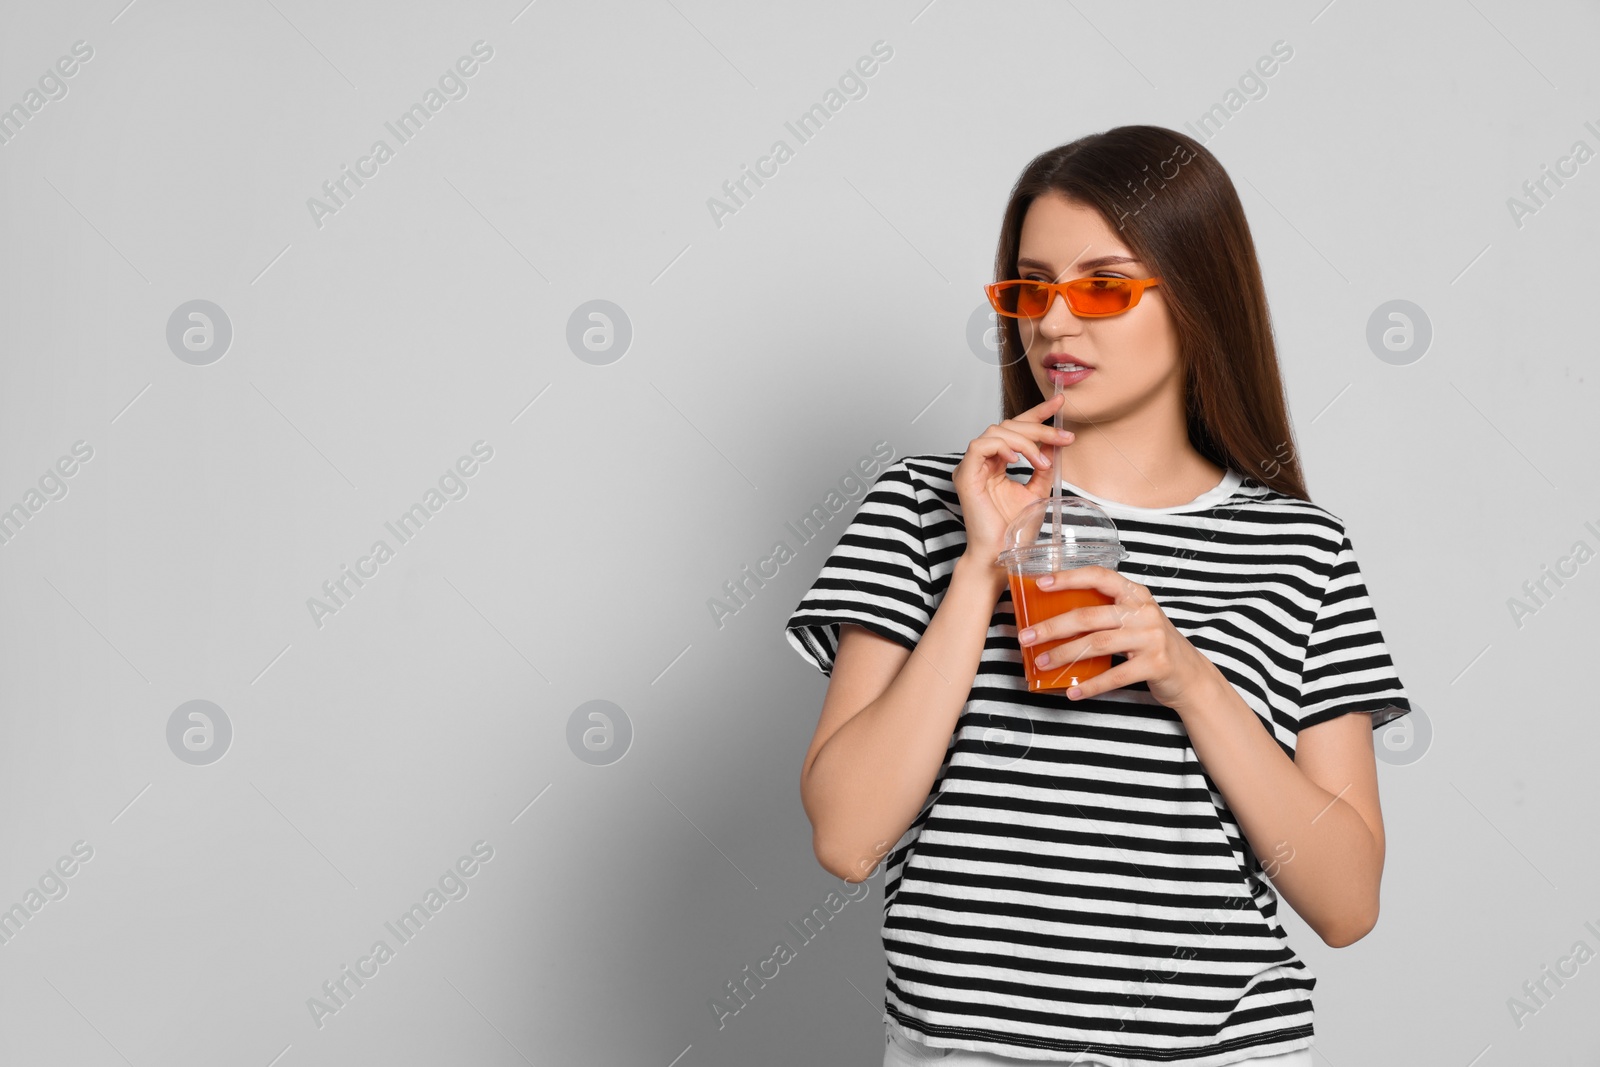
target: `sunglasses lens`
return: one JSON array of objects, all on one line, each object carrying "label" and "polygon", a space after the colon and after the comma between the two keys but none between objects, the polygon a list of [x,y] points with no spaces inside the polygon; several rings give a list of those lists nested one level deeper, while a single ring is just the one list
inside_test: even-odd
[{"label": "sunglasses lens", "polygon": [[1050,306],[1050,290],[1046,290],[1045,286],[1032,282],[1025,282],[1016,287],[1016,307],[1019,313],[1030,318],[1039,318]]},{"label": "sunglasses lens", "polygon": [[1104,315],[1116,313],[1126,309],[1130,304],[1132,288],[1126,279],[1110,278],[1084,278],[1071,283],[1069,288],[1073,309],[1081,313],[1095,315]]},{"label": "sunglasses lens", "polygon": [[1047,287],[1028,281],[1022,281],[1008,288],[1005,294],[1010,298],[1011,304],[1010,310],[1014,313],[1029,318],[1042,316],[1046,311],[1051,295]]}]

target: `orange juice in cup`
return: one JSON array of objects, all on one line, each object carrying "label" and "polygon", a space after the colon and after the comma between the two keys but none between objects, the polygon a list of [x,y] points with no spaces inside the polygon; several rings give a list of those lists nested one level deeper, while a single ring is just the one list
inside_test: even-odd
[{"label": "orange juice in cup", "polygon": [[[1044,575],[1091,564],[1114,569],[1126,554],[1112,520],[1096,504],[1076,496],[1049,496],[1030,503],[1007,528],[1004,549],[996,562],[1007,567],[1018,632],[1078,607],[1111,604],[1113,599],[1093,589],[1039,589],[1037,580]],[[1111,654],[1087,657],[1039,670],[1034,663],[1037,656],[1076,638],[1075,634],[1021,648],[1027,690],[1065,690],[1111,668]]]}]

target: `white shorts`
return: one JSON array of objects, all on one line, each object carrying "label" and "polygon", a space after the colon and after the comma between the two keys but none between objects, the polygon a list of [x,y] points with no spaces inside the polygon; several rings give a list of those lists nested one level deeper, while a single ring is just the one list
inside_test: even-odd
[{"label": "white shorts", "polygon": [[[1037,1067],[1049,1061],[1030,1060],[959,1049],[933,1047],[925,1045],[904,1033],[897,1023],[891,1020],[886,1023],[884,1067],[920,1067],[935,1062],[952,1067],[1020,1067],[1025,1064]],[[1238,1061],[1237,1067],[1315,1067],[1310,1047],[1286,1053]],[[1068,1061],[1074,1067],[1105,1067],[1102,1060],[1082,1058]]]}]

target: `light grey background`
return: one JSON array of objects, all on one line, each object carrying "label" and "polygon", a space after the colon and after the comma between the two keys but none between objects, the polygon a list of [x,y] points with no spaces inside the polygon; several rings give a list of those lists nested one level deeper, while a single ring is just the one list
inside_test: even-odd
[{"label": "light grey background", "polygon": [[[881,873],[808,944],[786,928],[844,888],[814,861],[796,782],[826,683],[785,645],[780,627],[854,510],[852,505],[719,629],[707,605],[882,439],[903,455],[959,448],[998,416],[998,372],[968,345],[1009,184],[1037,151],[1116,124],[1193,124],[1282,40],[1294,54],[1205,141],[1232,174],[1255,229],[1310,493],[1348,523],[1402,678],[1433,729],[1425,753],[1379,734],[1388,855],[1380,926],[1351,949],[1329,950],[1290,913],[1292,940],[1317,975],[1318,1064],[1597,1064],[1600,964],[1587,963],[1519,1026],[1507,1002],[1581,942],[1600,950],[1593,687],[1579,678],[1593,655],[1600,563],[1585,566],[1519,626],[1508,602],[1581,541],[1600,547],[1600,482],[1593,463],[1598,160],[1517,223],[1507,201],[1582,140],[1600,149],[1595,3],[987,4],[500,3],[12,2],[0,27],[0,108],[18,103],[78,40],[94,53],[0,150],[0,508],[21,503],[78,440],[94,453],[0,550],[4,667],[0,674],[0,908],[20,902],[79,840],[94,852],[0,949],[0,1060],[7,1064],[837,1065],[881,1057]],[[314,623],[306,602],[356,560],[478,440],[494,455],[336,614]],[[480,840],[494,856],[321,1027],[306,1006]],[[478,42],[494,56],[320,228],[308,205]],[[1434,330],[1423,358],[1394,366],[1367,345],[1368,318],[1391,299],[1415,302]],[[194,366],[167,345],[168,317],[200,298],[223,309],[234,336],[221,360]],[[188,700],[214,701],[233,727],[223,758],[195,766],[168,747],[168,719]],[[569,720],[589,700],[612,701],[632,726],[625,758],[597,767],[568,746]],[[614,302],[633,332],[622,358],[596,366],[568,346],[569,319],[590,300]],[[808,144],[785,130],[880,40],[894,53]],[[723,1028],[709,1005],[782,938],[799,954]],[[706,204],[780,138],[795,155],[720,226]]]}]

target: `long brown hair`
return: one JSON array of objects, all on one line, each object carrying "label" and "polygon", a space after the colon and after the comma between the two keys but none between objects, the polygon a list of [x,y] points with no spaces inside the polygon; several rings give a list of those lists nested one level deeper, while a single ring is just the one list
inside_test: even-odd
[{"label": "long brown hair", "polygon": [[[1248,224],[1236,191],[1224,168],[1204,146],[1185,134],[1158,126],[1134,125],[1088,135],[1040,154],[1021,172],[1006,207],[995,260],[995,281],[1017,278],[1020,235],[1027,208],[1038,195],[1055,192],[1098,211],[1161,282],[1160,293],[1172,317],[1185,373],[1186,417],[1189,441],[1205,458],[1288,495],[1308,501],[1289,420],[1260,269]],[[1010,418],[1044,400],[1026,357],[1016,319],[998,315],[1004,418]]]}]

